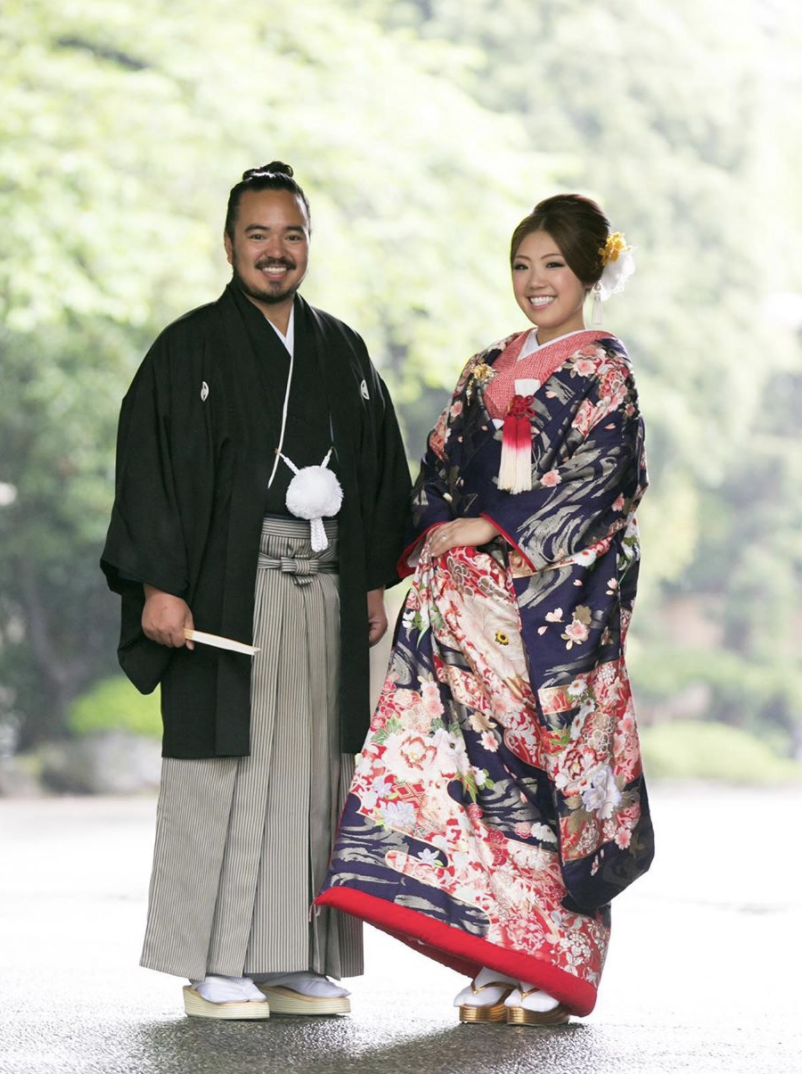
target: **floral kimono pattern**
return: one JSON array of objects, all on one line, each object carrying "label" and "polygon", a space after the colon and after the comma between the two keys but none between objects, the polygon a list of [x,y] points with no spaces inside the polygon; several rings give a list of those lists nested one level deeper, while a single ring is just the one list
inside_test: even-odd
[{"label": "floral kimono pattern", "polygon": [[[404,562],[417,560],[414,578],[398,626],[391,663],[344,811],[327,881],[317,901],[354,913],[464,973],[487,966],[543,988],[580,1016],[593,1009],[609,937],[609,902],[651,864],[654,844],[623,647],[635,595],[639,555],[635,509],[646,486],[642,425],[628,356],[620,342],[600,332],[582,332],[555,343],[516,363],[523,337],[512,337],[471,358],[430,438],[414,493],[414,539]],[[518,382],[532,385],[532,490],[515,494],[499,490],[500,421]],[[439,522],[482,515],[504,535],[481,548],[461,547],[433,557],[427,535]]]}]

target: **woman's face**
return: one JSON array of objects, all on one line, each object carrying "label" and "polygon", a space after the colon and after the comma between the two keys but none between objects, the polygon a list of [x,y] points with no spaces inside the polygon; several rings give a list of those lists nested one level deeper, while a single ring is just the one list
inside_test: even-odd
[{"label": "woman's face", "polygon": [[512,282],[516,300],[527,317],[537,328],[538,343],[542,344],[570,332],[584,328],[583,305],[587,289],[569,267],[555,241],[543,230],[529,233],[521,242],[512,262]]}]

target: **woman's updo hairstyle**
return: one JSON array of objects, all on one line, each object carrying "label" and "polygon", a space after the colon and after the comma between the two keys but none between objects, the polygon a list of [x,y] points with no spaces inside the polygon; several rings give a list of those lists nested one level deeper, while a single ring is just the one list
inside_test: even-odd
[{"label": "woman's updo hairstyle", "polygon": [[511,241],[510,258],[512,264],[523,239],[529,234],[540,231],[546,232],[554,239],[571,270],[584,285],[590,288],[599,280],[604,267],[599,252],[604,246],[611,231],[610,221],[596,202],[589,198],[578,194],[559,194],[543,200],[537,204],[529,215],[522,220],[514,230]]},{"label": "woman's updo hairstyle", "polygon": [[305,208],[308,222],[311,230],[311,217],[309,203],[301,187],[293,176],[292,166],[280,161],[274,161],[266,165],[248,170],[243,173],[242,180],[231,189],[228,202],[225,224],[225,232],[232,240],[238,212],[239,203],[243,193],[247,191],[276,190],[284,190],[300,198]]}]

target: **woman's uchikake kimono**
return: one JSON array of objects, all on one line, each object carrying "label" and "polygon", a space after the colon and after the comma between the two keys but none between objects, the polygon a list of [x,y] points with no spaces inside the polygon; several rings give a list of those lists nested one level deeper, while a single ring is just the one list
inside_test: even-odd
[{"label": "woman's uchikake kimono", "polygon": [[[609,936],[609,901],[649,867],[654,847],[623,648],[636,588],[639,552],[634,510],[646,486],[642,428],[629,360],[620,342],[599,331],[572,334],[517,362],[526,333],[512,337],[471,358],[431,436],[414,494],[416,572],[398,627],[391,663],[344,811],[327,882],[318,900],[365,919],[469,976],[485,965],[544,989],[581,1016],[593,1009]],[[532,490],[514,494],[498,488],[502,417],[523,383],[532,393]],[[456,517],[488,517],[503,535],[482,548],[460,547],[434,558],[425,539],[429,528]]]}]

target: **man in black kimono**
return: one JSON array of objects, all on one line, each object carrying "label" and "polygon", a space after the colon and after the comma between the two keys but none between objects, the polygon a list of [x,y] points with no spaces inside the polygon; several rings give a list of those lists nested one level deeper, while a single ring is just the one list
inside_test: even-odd
[{"label": "man in black kimono", "polygon": [[[408,503],[409,475],[392,404],[359,336],[340,321],[308,305],[297,292],[308,266],[309,204],[287,165],[278,162],[249,172],[230,192],[224,242],[234,277],[219,300],[188,313],[158,336],[123,401],[118,438],[116,496],[101,565],[111,588],[122,596],[121,666],[141,692],[161,686],[164,757],[148,921],[142,965],[191,979],[184,991],[186,1013],[214,1018],[265,1018],[271,1008],[282,1013],[341,1013],[349,1009],[346,991],[327,978],[361,974],[361,937],[352,921],[327,911],[309,916],[309,906],[325,871],[337,817],[368,723],[368,650],[387,630],[382,589],[394,580]],[[292,508],[305,519],[323,515],[324,545],[287,506],[287,489],[298,470],[324,465],[343,489],[340,510],[332,500]],[[188,640],[193,629],[258,647],[256,657]]]}]

